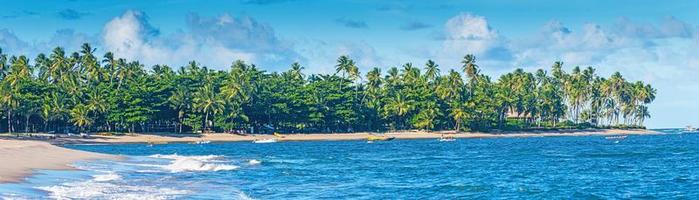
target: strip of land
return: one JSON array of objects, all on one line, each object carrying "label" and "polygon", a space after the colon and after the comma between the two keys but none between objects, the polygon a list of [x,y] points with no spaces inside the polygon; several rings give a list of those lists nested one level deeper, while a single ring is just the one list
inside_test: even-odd
[{"label": "strip of land", "polygon": [[115,159],[119,157],[115,156],[74,150],[56,146],[44,141],[10,140],[5,139],[0,139],[0,183],[13,182],[21,181],[25,177],[31,174],[35,169],[69,170],[75,169],[68,165],[81,160],[100,159]]},{"label": "strip of land", "polygon": [[220,133],[210,134],[134,134],[115,136],[94,135],[89,138],[58,138],[53,140],[54,143],[64,144],[67,143],[152,143],[154,144],[184,142],[184,143],[205,141],[220,142],[251,141],[261,139],[269,139],[273,138],[279,141],[302,141],[365,140],[372,135],[383,135],[400,139],[422,139],[439,138],[444,136],[448,136],[456,138],[490,138],[513,137],[544,137],[567,136],[589,136],[638,135],[661,134],[657,131],[638,129],[629,130],[611,129],[587,129],[585,130],[572,130],[538,131],[498,132],[485,133],[481,132],[466,132],[456,133],[452,131],[427,132],[423,131],[404,131],[381,133],[362,132],[358,133],[336,133],[302,134],[281,134],[276,136],[269,134],[259,134],[241,135]]}]

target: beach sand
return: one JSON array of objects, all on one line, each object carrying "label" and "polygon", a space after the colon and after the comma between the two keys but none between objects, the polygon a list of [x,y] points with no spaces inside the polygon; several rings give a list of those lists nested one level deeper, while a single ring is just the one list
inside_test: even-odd
[{"label": "beach sand", "polygon": [[93,159],[117,159],[117,156],[80,151],[60,147],[41,141],[12,140],[0,139],[0,183],[21,181],[25,177],[31,174],[34,169],[42,169],[69,170],[74,169],[68,165],[77,161]]},{"label": "beach sand", "polygon": [[258,139],[262,139],[275,138],[280,141],[305,141],[334,140],[365,140],[368,136],[380,134],[398,139],[421,139],[440,138],[443,134],[457,138],[488,138],[511,137],[544,137],[567,136],[585,136],[596,135],[601,136],[622,135],[632,135],[659,134],[659,132],[639,129],[631,130],[605,129],[591,129],[589,130],[573,130],[539,131],[505,132],[490,133],[474,132],[468,132],[456,133],[452,131],[427,132],[423,131],[402,131],[382,133],[371,133],[367,132],[353,133],[331,133],[313,134],[284,134],[280,137],[268,134],[261,134],[241,136],[241,135],[219,133],[209,134],[136,134],[121,136],[102,136],[96,135],[89,139],[77,138],[59,138],[54,142],[61,143],[153,143],[157,144],[161,143],[184,142],[210,141],[214,142],[251,141]]}]

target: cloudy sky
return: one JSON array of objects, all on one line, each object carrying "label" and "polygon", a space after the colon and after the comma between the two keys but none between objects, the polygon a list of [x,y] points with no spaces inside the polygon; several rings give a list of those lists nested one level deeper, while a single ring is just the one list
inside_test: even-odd
[{"label": "cloudy sky", "polygon": [[291,62],[297,61],[304,65],[309,73],[332,73],[335,58],[346,53],[355,59],[363,72],[372,67],[386,68],[408,62],[422,65],[428,58],[437,61],[444,71],[459,67],[459,60],[467,53],[475,54],[483,71],[494,76],[519,68],[532,71],[538,68],[549,68],[554,61],[563,61],[567,69],[577,66],[595,66],[603,77],[619,70],[627,79],[647,81],[658,88],[658,97],[651,107],[652,118],[646,122],[650,128],[679,127],[692,124],[699,125],[699,22],[699,1],[678,1],[666,2],[634,0],[608,2],[603,0],[559,1],[555,0],[521,1],[476,0],[470,1],[395,1],[259,0],[187,1],[182,0],[156,1],[107,0],[103,1],[72,0],[25,0],[4,2],[0,18],[0,47],[5,53],[35,55],[60,45],[73,52],[85,41],[97,47],[99,52],[111,51],[120,57],[140,60],[148,65],[164,63],[177,68],[190,60],[196,60],[212,68],[227,69],[233,60],[240,59],[255,63],[263,69],[271,71],[285,70]]}]

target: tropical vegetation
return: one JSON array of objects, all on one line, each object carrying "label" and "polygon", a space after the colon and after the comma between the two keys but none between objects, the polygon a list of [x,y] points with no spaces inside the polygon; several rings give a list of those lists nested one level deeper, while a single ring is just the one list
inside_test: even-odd
[{"label": "tropical vegetation", "polygon": [[25,55],[9,56],[0,52],[0,101],[2,121],[0,130],[11,132],[221,132],[236,130],[258,133],[287,132],[295,133],[377,131],[414,129],[433,130],[482,131],[501,130],[606,127],[642,128],[645,119],[650,117],[648,106],[655,98],[656,90],[642,81],[629,82],[618,72],[608,77],[598,76],[592,67],[583,68],[575,67],[569,72],[564,71],[562,62],[554,62],[550,70],[539,69],[533,73],[518,69],[494,79],[482,73],[474,55],[466,55],[459,70],[440,71],[438,64],[430,60],[421,66],[409,63],[383,71],[376,67],[362,75],[356,63],[348,56],[338,57],[335,74],[304,74],[304,67],[294,62],[285,72],[269,72],[242,61],[234,61],[227,71],[213,70],[194,61],[177,68],[161,65],[154,65],[148,69],[140,62],[120,58],[109,52],[101,56],[95,54],[96,50],[88,44],[83,44],[79,52],[67,53],[59,46],[47,54],[40,54],[32,60]]}]

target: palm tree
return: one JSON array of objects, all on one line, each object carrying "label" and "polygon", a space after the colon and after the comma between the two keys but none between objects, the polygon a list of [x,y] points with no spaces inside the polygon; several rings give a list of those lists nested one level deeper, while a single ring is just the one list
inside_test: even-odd
[{"label": "palm tree", "polygon": [[417,81],[420,77],[420,73],[419,69],[412,66],[412,63],[405,63],[403,66],[403,71],[402,69],[403,75],[404,83],[413,83]]},{"label": "palm tree", "polygon": [[50,103],[49,101],[50,107],[50,113],[49,121],[53,121],[55,120],[62,121],[66,120],[70,113],[70,111],[68,108],[68,104],[70,104],[69,99],[66,94],[62,93],[54,92],[49,94]]},{"label": "palm tree", "polygon": [[463,104],[456,102],[457,103],[452,103],[450,106],[450,115],[453,119],[455,124],[455,128],[454,128],[457,132],[461,130],[461,125],[466,117],[467,113]]},{"label": "palm tree", "polygon": [[475,64],[476,60],[475,56],[471,54],[467,54],[463,59],[461,63],[463,64],[462,69],[467,78],[471,81],[475,81],[479,72],[478,65]]},{"label": "palm tree", "polygon": [[105,53],[104,58],[101,62],[105,63],[105,73],[108,79],[109,79],[109,83],[110,87],[113,83],[113,80],[115,76],[116,71],[119,67],[120,62],[118,62],[118,60],[114,58],[114,56],[112,52],[109,52]]},{"label": "palm tree", "polygon": [[[94,113],[95,116],[99,116],[102,114],[107,112],[109,108],[107,100],[104,96],[102,91],[98,89],[93,89],[91,92],[87,93],[87,106],[89,111]],[[111,125],[109,125],[109,121],[107,119],[107,126],[111,128]]]},{"label": "palm tree", "polygon": [[44,122],[44,127],[43,131],[49,132],[48,131],[48,125],[51,118],[52,113],[50,112],[52,111],[51,104],[50,105],[51,99],[47,96],[43,98],[42,104],[40,110],[40,116]]},{"label": "palm tree", "polygon": [[439,113],[439,109],[437,106],[436,102],[428,102],[423,109],[421,109],[417,116],[418,120],[414,127],[418,128],[432,130],[435,126],[435,119],[438,117]]},{"label": "palm tree", "polygon": [[86,106],[82,104],[77,104],[72,110],[71,108],[70,115],[71,119],[70,120],[74,125],[78,126],[80,132],[82,132],[83,128],[92,124],[93,123],[93,119],[89,117],[89,108]]},{"label": "palm tree", "polygon": [[28,59],[24,56],[20,56],[19,58],[13,56],[10,60],[11,66],[11,70],[5,79],[10,85],[14,89],[19,82],[22,81],[26,80],[30,78],[32,73],[31,70]]},{"label": "palm tree", "polygon": [[375,67],[367,73],[366,77],[368,82],[367,83],[364,91],[364,95],[362,99],[362,102],[368,96],[370,98],[367,105],[371,108],[378,108],[379,106],[379,98],[381,87],[382,82],[380,69]]},{"label": "palm tree", "polygon": [[389,100],[386,105],[386,109],[387,115],[391,116],[395,116],[396,119],[395,119],[398,123],[398,128],[403,128],[403,121],[404,121],[403,117],[414,108],[410,105],[413,103],[409,100],[407,100],[399,93],[397,93],[395,97]]},{"label": "palm tree", "polygon": [[118,91],[120,89],[123,83],[126,78],[131,76],[133,72],[131,71],[132,67],[129,67],[133,64],[127,64],[126,60],[122,58],[121,58],[117,60],[117,62],[115,74],[118,80],[118,84],[117,89]]},{"label": "palm tree", "polygon": [[9,70],[9,68],[7,64],[7,55],[5,54],[3,54],[1,47],[0,49],[0,80],[5,78]]},{"label": "palm tree", "polygon": [[39,53],[35,59],[35,65],[34,69],[38,69],[38,76],[39,80],[48,82],[49,80],[49,75],[48,71],[50,66],[50,59],[46,57],[46,55],[42,53]]},{"label": "palm tree", "polygon": [[177,120],[178,118],[177,126],[178,124],[177,132],[182,133],[183,121],[186,113],[185,112],[189,107],[191,101],[186,89],[183,87],[177,87],[172,93],[168,99],[170,106],[171,107],[177,111]]},{"label": "palm tree", "polygon": [[344,77],[348,78],[353,81],[359,78],[359,72],[357,67],[354,61],[347,56],[343,55],[338,58],[336,68],[336,73],[342,73],[342,77]]},{"label": "palm tree", "polygon": [[349,66],[354,62],[347,56],[345,55],[341,55],[337,60],[337,65],[335,66],[336,70],[335,74],[339,73],[342,73],[342,77],[344,77],[348,70],[348,66]]},{"label": "palm tree", "polygon": [[196,95],[193,100],[196,108],[204,115],[202,131],[207,130],[209,121],[209,115],[211,114],[215,115],[221,113],[224,109],[225,102],[217,96],[214,90],[210,84],[206,84],[200,91],[196,93]]},{"label": "palm tree", "polygon": [[7,114],[8,132],[11,134],[14,129],[12,121],[13,111],[17,109],[18,108],[20,103],[19,102],[18,95],[13,89],[10,85],[9,83],[3,82],[2,87],[0,91],[0,98],[1,96],[0,102],[3,106],[5,110],[6,116]]},{"label": "palm tree", "polygon": [[463,87],[463,82],[459,73],[452,69],[447,77],[441,81],[436,90],[437,94],[441,99],[449,101],[461,101],[462,97]]},{"label": "palm tree", "polygon": [[302,71],[304,68],[298,62],[294,62],[291,66],[290,73],[293,79],[300,80],[304,79],[304,75],[302,72]]},{"label": "palm tree", "polygon": [[62,76],[64,71],[65,71],[69,64],[69,60],[65,57],[65,53],[63,49],[59,47],[56,47],[52,52],[50,56],[50,65],[47,71],[52,82],[55,83],[62,81]]},{"label": "palm tree", "polygon": [[439,77],[440,70],[438,65],[433,61],[429,59],[425,65],[425,77],[426,79],[432,81],[430,82],[434,82],[437,77]]},{"label": "palm tree", "polygon": [[103,75],[102,74],[102,69],[93,53],[97,50],[93,48],[87,43],[85,43],[81,46],[81,50],[80,53],[82,54],[81,58],[81,62],[82,66],[87,73],[87,78],[89,81],[93,81],[98,82],[100,81]]}]

